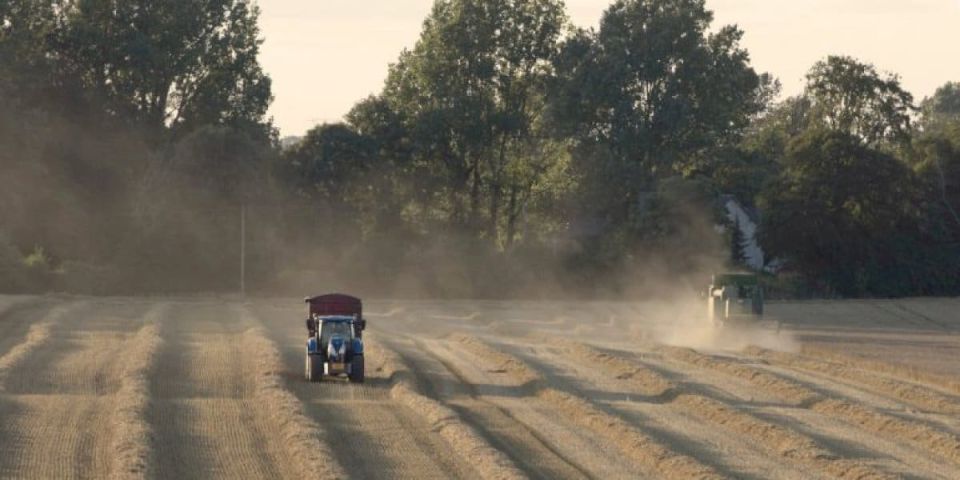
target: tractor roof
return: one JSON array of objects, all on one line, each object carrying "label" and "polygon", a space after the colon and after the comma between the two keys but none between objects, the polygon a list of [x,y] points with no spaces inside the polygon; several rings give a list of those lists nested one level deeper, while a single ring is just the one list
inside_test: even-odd
[{"label": "tractor roof", "polygon": [[309,306],[309,314],[321,316],[334,316],[338,315],[347,316],[351,316],[356,315],[362,317],[362,303],[360,299],[349,295],[339,294],[329,294],[306,298],[305,301]]},{"label": "tractor roof", "polygon": [[319,316],[320,320],[324,322],[353,322],[354,317],[350,316],[334,315],[328,316]]},{"label": "tractor roof", "polygon": [[744,286],[757,285],[759,282],[756,274],[748,273],[725,273],[721,274],[717,274],[713,276],[713,285],[740,285]]}]

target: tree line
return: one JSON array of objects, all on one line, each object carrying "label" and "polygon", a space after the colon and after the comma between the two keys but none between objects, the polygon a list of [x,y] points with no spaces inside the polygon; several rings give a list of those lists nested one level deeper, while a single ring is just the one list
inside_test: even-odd
[{"label": "tree line", "polygon": [[717,26],[702,0],[615,0],[594,30],[572,27],[561,0],[437,0],[415,46],[400,53],[379,93],[358,101],[342,122],[317,126],[293,146],[283,148],[266,112],[272,97],[270,80],[259,64],[258,8],[252,1],[6,0],[0,7],[0,134],[0,184],[0,287],[17,290],[54,288],[108,293],[231,289],[236,283],[240,206],[248,214],[251,279],[255,288],[282,290],[317,285],[399,295],[485,296],[626,293],[655,287],[669,275],[738,268],[740,237],[718,206],[721,193],[761,212],[759,240],[771,262],[768,283],[784,292],[805,295],[880,296],[960,292],[960,83],[949,83],[918,103],[897,78],[853,57],[831,56],[811,66],[803,93],[781,100],[778,80],[753,68],[737,26]]}]

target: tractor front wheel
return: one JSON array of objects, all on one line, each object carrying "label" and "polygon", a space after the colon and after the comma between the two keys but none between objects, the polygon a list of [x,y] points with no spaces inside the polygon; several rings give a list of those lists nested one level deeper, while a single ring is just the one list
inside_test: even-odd
[{"label": "tractor front wheel", "polygon": [[364,383],[364,359],[363,355],[355,355],[351,361],[351,365],[349,377],[350,382],[355,383]]},{"label": "tractor front wheel", "polygon": [[321,380],[322,372],[322,359],[317,355],[313,355],[307,354],[305,362],[305,377],[308,382],[317,382]]}]

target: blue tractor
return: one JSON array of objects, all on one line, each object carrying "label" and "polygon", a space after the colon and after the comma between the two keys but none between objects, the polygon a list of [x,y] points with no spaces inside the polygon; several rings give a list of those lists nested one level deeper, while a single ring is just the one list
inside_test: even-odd
[{"label": "blue tractor", "polygon": [[305,377],[308,382],[320,382],[324,376],[335,377],[347,377],[352,383],[362,383],[364,379],[364,356],[362,334],[367,322],[363,319],[361,300],[355,297],[339,294],[329,294],[305,299],[309,306],[309,313],[306,322],[309,335],[306,344]]}]

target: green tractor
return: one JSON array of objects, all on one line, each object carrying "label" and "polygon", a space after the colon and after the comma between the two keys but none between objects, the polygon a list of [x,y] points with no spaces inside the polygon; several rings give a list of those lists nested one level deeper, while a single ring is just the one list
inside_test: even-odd
[{"label": "green tractor", "polygon": [[[719,328],[742,326],[759,326],[763,320],[764,310],[764,294],[757,275],[750,273],[726,273],[714,275],[710,286],[707,292],[708,306],[708,318],[712,326]],[[780,331],[780,322],[776,321],[776,331]]]}]

